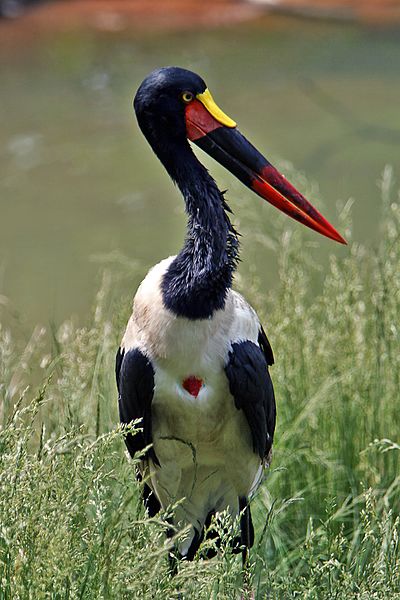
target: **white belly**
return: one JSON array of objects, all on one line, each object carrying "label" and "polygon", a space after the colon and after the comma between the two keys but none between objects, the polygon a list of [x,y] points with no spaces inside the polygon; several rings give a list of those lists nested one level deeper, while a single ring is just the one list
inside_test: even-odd
[{"label": "white belly", "polygon": [[196,399],[183,389],[179,382],[157,366],[156,371],[156,390],[152,405],[153,437],[154,449],[162,467],[151,467],[151,483],[164,508],[185,497],[181,510],[180,520],[191,523],[199,529],[210,511],[220,511],[226,508],[233,514],[238,514],[238,496],[248,496],[261,474],[260,458],[253,453],[250,430],[243,412],[236,409],[233,398],[229,392],[226,377],[223,371],[204,378],[204,384]]}]

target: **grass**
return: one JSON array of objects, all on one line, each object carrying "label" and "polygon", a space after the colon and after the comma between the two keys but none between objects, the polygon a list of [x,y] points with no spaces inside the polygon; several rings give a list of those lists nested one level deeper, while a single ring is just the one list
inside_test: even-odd
[{"label": "grass", "polygon": [[[280,599],[391,599],[400,598],[400,551],[399,542],[400,484],[399,393],[400,363],[399,340],[400,304],[400,209],[393,186],[390,170],[385,168],[381,184],[383,205],[379,243],[372,249],[352,242],[342,258],[333,253],[328,266],[317,275],[322,285],[319,294],[313,293],[317,251],[302,241],[299,227],[283,231],[277,220],[275,241],[279,246],[280,288],[266,302],[255,276],[237,280],[265,323],[277,357],[272,372],[278,403],[278,422],[273,466],[252,503],[256,527],[256,544],[252,554],[252,579],[257,598]],[[229,551],[229,533],[224,533],[224,542],[216,558],[208,561],[199,556],[192,564],[183,564],[174,580],[168,574],[166,530],[168,513],[149,520],[141,506],[139,489],[124,450],[123,433],[118,426],[113,370],[114,355],[127,315],[128,301],[122,309],[113,298],[113,282],[105,275],[90,324],[80,329],[71,321],[46,333],[38,327],[25,343],[8,328],[0,328],[0,387],[1,409],[0,452],[0,599],[178,598],[181,591],[186,599],[235,598],[240,584],[240,560]],[[350,207],[341,211],[342,225],[351,239]],[[238,524],[226,527],[226,515],[221,515],[215,527],[231,532]],[[256,243],[267,233],[259,231]]]}]

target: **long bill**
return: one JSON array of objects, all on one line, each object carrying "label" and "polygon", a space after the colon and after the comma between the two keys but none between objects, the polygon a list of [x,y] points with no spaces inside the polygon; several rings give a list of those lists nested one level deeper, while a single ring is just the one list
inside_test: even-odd
[{"label": "long bill", "polygon": [[221,111],[212,98],[210,92],[206,90],[187,105],[185,113],[187,134],[188,138],[230,171],[244,184],[260,196],[289,216],[321,234],[342,244],[346,244],[345,240],[327,220],[320,213],[240,132],[236,127],[236,123]]}]

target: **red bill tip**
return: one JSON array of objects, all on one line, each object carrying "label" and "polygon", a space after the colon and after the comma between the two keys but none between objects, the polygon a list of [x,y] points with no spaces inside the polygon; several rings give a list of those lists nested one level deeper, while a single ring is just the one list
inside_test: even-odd
[{"label": "red bill tip", "polygon": [[251,186],[259,195],[266,199],[277,208],[289,216],[321,234],[346,246],[347,242],[325,218],[320,212],[311,205],[301,193],[297,191],[295,187],[271,165],[267,165],[262,170],[260,174],[254,174],[254,178]]}]

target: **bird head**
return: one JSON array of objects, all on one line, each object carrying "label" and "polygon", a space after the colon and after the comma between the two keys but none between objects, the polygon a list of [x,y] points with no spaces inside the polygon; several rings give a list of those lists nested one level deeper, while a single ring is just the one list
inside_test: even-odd
[{"label": "bird head", "polygon": [[134,107],[138,122],[144,134],[150,143],[156,138],[156,144],[162,142],[164,138],[171,143],[175,141],[182,143],[187,139],[185,111],[189,104],[206,90],[206,84],[199,76],[192,72],[178,67],[165,67],[156,70],[149,74],[141,84],[134,99]]},{"label": "bird head", "polygon": [[235,122],[220,109],[215,102],[203,79],[193,72],[177,67],[164,67],[151,72],[139,87],[134,100],[134,107],[140,128],[155,152],[166,163],[168,154],[174,153],[174,148],[183,147],[190,140],[231,172],[244,184],[258,195],[289,216],[321,234],[342,244],[346,244],[345,240],[321,214],[239,131]]}]

